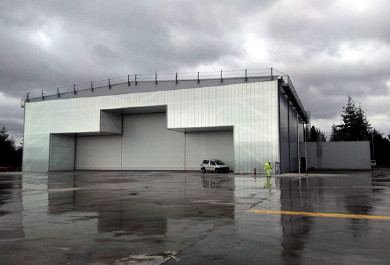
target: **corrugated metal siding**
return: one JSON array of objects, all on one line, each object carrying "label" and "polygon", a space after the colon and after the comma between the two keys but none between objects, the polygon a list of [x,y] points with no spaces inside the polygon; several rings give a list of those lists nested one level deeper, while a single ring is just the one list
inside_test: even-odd
[{"label": "corrugated metal siding", "polygon": [[[370,141],[344,141],[342,142],[310,142],[306,143],[306,146],[308,154],[308,168],[329,169],[357,169],[361,170],[364,169],[366,170],[371,168],[370,161]],[[304,142],[301,145],[302,152],[304,148]],[[318,152],[318,148],[322,148],[321,152]]]},{"label": "corrugated metal siding", "polygon": [[80,170],[121,170],[121,136],[82,136],[77,138],[76,149],[76,164],[75,169]]},{"label": "corrugated metal siding", "polygon": [[186,170],[199,170],[202,159],[210,159],[217,158],[222,160],[225,164],[229,166],[230,170],[234,169],[233,131],[223,131],[219,132],[206,132],[186,133],[186,148],[185,146],[186,154]]},{"label": "corrugated metal siding", "polygon": [[298,144],[297,139],[298,141],[297,120],[297,116],[296,111],[294,111],[290,106],[289,113],[289,131],[290,139],[289,137],[290,144],[289,142],[290,150],[290,167],[288,171],[297,171],[298,169]]},{"label": "corrugated metal siding", "polygon": [[280,99],[280,148],[281,152],[280,157],[280,163],[281,169],[280,167],[281,172],[288,172],[290,168],[290,163],[289,158],[290,160],[289,147],[289,107],[287,99],[283,96],[281,96]]},{"label": "corrugated metal siding", "polygon": [[122,114],[105,111],[101,111],[101,121],[100,130],[101,132],[117,134],[122,134]]},{"label": "corrugated metal siding", "polygon": [[124,116],[124,131],[122,139],[122,169],[127,170],[154,170],[158,169],[165,170],[184,170],[184,140],[185,142],[184,133],[168,130],[166,126],[166,113],[160,113],[156,114],[150,114],[130,115]]},{"label": "corrugated metal siding", "polygon": [[278,110],[278,87],[277,80],[253,83],[245,83],[222,86],[128,94],[35,102],[26,104],[25,129],[25,152],[23,160],[23,170],[47,171],[49,162],[49,133],[80,133],[84,132],[97,133],[101,131],[100,124],[100,111],[106,109],[167,105],[167,129],[184,128],[203,128],[219,126],[234,126],[234,150],[235,172],[242,173],[253,172],[254,167],[262,169],[266,160],[279,161]]},{"label": "corrugated metal siding", "polygon": [[54,170],[74,170],[75,154],[75,136],[71,135],[51,135],[50,140],[50,151],[49,166],[49,170],[53,171]]}]

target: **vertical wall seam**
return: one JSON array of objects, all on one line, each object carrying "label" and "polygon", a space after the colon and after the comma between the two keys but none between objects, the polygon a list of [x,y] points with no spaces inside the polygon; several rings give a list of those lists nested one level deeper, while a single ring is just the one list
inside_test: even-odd
[{"label": "vertical wall seam", "polygon": [[73,168],[74,172],[76,170],[77,154],[77,134],[74,134],[74,163]]}]

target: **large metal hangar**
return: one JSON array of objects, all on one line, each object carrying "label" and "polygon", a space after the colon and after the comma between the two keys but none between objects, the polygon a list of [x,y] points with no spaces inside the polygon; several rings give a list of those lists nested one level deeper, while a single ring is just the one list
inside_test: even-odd
[{"label": "large metal hangar", "polygon": [[92,83],[82,86],[74,85],[73,90],[63,91],[59,89],[51,95],[46,95],[43,90],[39,97],[32,97],[28,94],[23,104],[25,111],[23,171],[101,170],[198,170],[202,159],[219,158],[237,173],[252,173],[256,167],[261,172],[265,162],[270,161],[280,165],[280,172],[298,171],[299,161],[299,142],[303,142],[304,123],[308,123],[308,117],[289,77],[270,69],[266,71],[251,71],[219,72],[215,75],[210,73],[176,74],[169,76],[157,75],[151,76],[130,75],[123,79],[108,80],[103,83]]}]

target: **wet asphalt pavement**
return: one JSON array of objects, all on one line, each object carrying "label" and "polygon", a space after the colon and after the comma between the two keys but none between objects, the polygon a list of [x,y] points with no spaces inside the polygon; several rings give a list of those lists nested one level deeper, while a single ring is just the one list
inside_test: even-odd
[{"label": "wet asphalt pavement", "polygon": [[265,180],[264,175],[252,175],[220,174],[193,172],[148,172],[144,171],[114,172],[0,173],[0,264],[90,264],[94,265],[113,264],[349,264],[390,264],[390,178],[390,169],[359,172],[300,174],[285,174],[272,178],[272,188],[264,188]]}]

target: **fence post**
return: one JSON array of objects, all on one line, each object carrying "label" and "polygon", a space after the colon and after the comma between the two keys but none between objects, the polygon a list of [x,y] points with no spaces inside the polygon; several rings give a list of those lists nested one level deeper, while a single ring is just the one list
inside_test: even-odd
[{"label": "fence post", "polygon": [[245,69],[245,81],[246,83],[248,79],[247,74],[247,69]]},{"label": "fence post", "polygon": [[94,92],[93,82],[91,80],[91,92]]},{"label": "fence post", "polygon": [[108,88],[111,89],[112,87],[111,86],[110,79],[108,79]]},{"label": "fence post", "polygon": [[137,74],[135,74],[135,84],[137,87]]},{"label": "fence post", "polygon": [[130,86],[130,77],[129,79],[130,75],[128,75],[128,86]]},{"label": "fence post", "polygon": [[74,84],[73,91],[73,92],[76,96],[77,93],[76,88],[76,84]]}]

